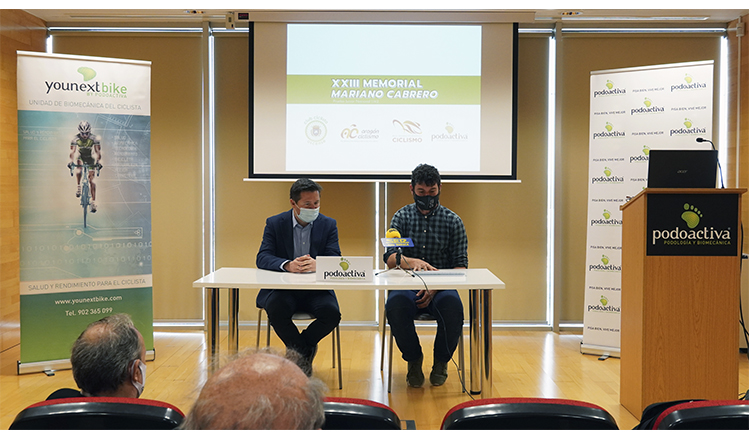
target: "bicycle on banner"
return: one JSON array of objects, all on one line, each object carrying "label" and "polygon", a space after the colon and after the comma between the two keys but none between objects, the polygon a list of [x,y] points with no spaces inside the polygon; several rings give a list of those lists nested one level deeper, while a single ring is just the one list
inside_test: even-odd
[{"label": "bicycle on banner", "polygon": [[83,220],[84,228],[87,228],[87,214],[90,208],[91,213],[95,213],[97,209],[95,204],[92,198],[89,180],[89,174],[93,175],[94,171],[96,172],[96,176],[99,176],[102,165],[98,163],[92,166],[87,164],[79,164],[69,163],[68,166],[72,177],[74,168],[83,168],[81,173],[82,173],[80,189],[80,204],[83,209]]}]

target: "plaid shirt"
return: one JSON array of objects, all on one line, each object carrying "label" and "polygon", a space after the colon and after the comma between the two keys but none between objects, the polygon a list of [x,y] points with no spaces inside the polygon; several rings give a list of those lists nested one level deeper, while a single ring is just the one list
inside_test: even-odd
[{"label": "plaid shirt", "polygon": [[[449,269],[459,267],[468,267],[468,257],[467,252],[468,242],[464,224],[459,216],[447,208],[440,205],[434,210],[425,216],[416,207],[415,203],[403,207],[396,212],[391,220],[390,227],[399,231],[402,237],[412,238],[415,247],[402,247],[403,255],[408,257],[421,259],[438,269]],[[389,248],[385,253],[383,258],[386,264],[390,255],[396,252],[396,248]]]}]

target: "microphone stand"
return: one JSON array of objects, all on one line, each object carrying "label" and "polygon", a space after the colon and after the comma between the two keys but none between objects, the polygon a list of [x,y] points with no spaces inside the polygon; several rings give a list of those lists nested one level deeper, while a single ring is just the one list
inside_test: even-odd
[{"label": "microphone stand", "polygon": [[375,273],[375,275],[377,275],[389,272],[393,270],[400,270],[408,274],[412,276],[410,277],[414,277],[416,276],[412,272],[402,268],[400,266],[402,255],[402,250],[401,248],[397,248],[396,253],[396,265],[380,272]]},{"label": "microphone stand", "polygon": [[[720,177],[721,187],[721,189],[725,189],[725,186],[723,181],[722,170],[719,159],[717,161],[718,168],[718,172]],[[699,137],[695,139],[698,143],[707,142],[711,144],[713,150],[717,151],[717,150],[714,144],[711,140]]]}]

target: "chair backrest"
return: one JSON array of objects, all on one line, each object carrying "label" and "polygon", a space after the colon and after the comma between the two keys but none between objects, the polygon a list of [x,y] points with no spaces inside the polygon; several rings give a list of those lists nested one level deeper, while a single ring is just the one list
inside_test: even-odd
[{"label": "chair backrest", "polygon": [[164,402],[145,399],[129,398],[85,397],[83,398],[66,398],[50,400],[31,405],[19,413],[11,425],[9,429],[28,430],[155,430],[173,429],[179,426],[184,418],[184,414],[176,407]]},{"label": "chair backrest", "polygon": [[442,430],[461,429],[507,430],[565,430],[569,429],[578,430],[618,430],[615,419],[604,409],[597,405],[585,402],[565,399],[541,398],[489,398],[462,403],[452,408],[445,416],[442,423]]},{"label": "chair backrest", "polygon": [[329,397],[324,402],[325,421],[322,430],[397,430],[401,429],[400,419],[392,409],[386,405],[365,399]]},{"label": "chair backrest", "polygon": [[707,400],[703,401],[691,401],[675,405],[662,412],[655,423],[652,429],[693,430],[749,430],[749,401],[743,400]]}]

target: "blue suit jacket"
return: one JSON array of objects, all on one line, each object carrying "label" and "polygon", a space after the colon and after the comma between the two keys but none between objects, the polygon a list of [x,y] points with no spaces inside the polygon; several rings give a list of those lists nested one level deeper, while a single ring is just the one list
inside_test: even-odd
[{"label": "blue suit jacket", "polygon": [[[256,258],[256,268],[282,272],[281,265],[285,260],[294,260],[294,250],[292,210],[271,217],[267,219],[262,242]],[[312,258],[319,256],[340,256],[341,252],[339,246],[337,224],[335,219],[319,214],[318,218],[314,221],[310,239],[310,246],[309,253]],[[258,294],[256,302],[258,307],[265,307],[266,300],[273,290],[261,289]],[[334,294],[334,290],[328,290],[330,294]]]}]

